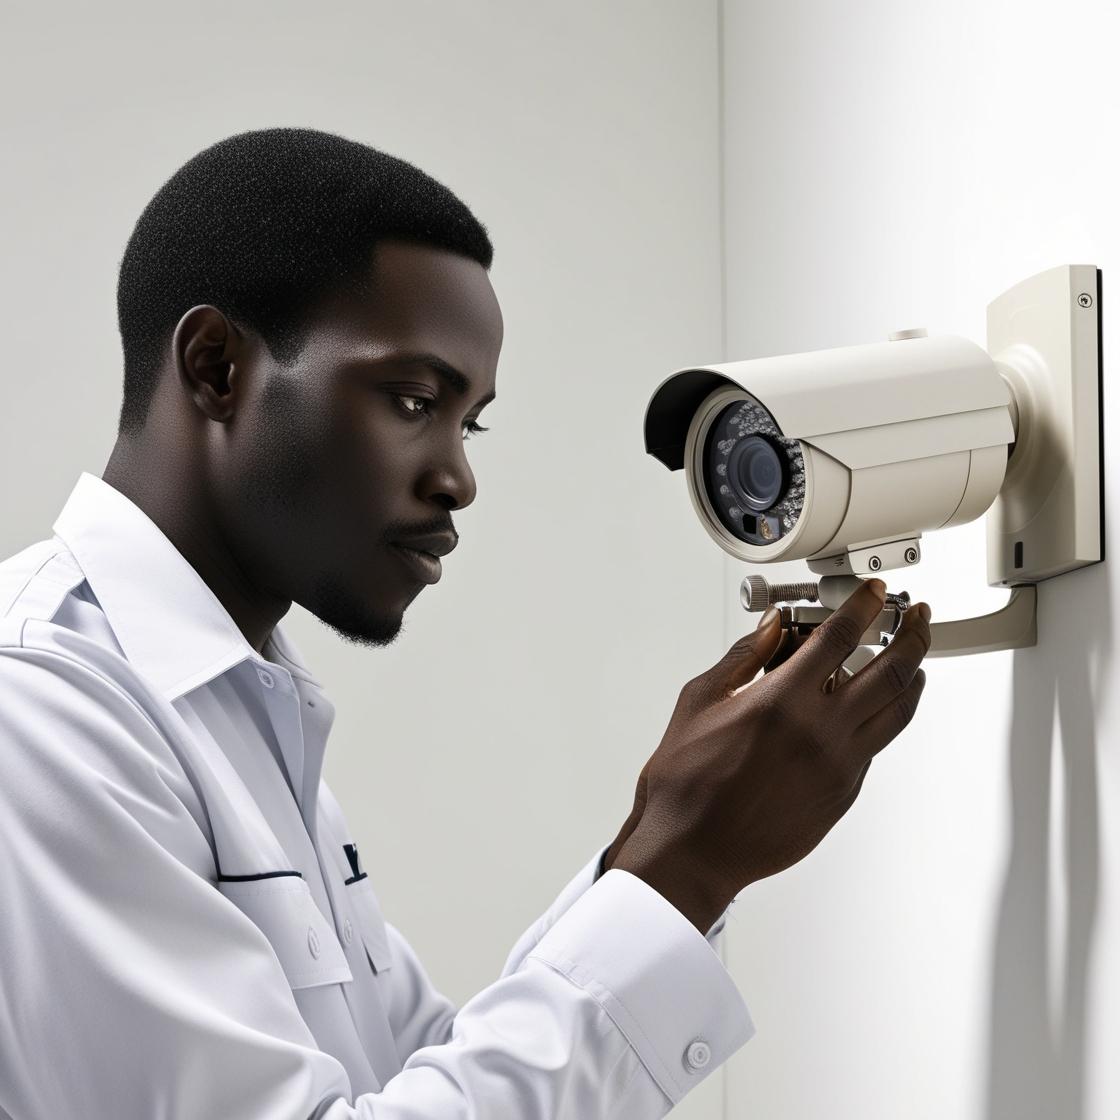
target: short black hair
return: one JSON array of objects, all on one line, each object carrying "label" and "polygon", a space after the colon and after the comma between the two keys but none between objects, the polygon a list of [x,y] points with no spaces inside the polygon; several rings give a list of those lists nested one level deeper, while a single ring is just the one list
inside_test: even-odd
[{"label": "short black hair", "polygon": [[166,349],[178,320],[195,304],[212,304],[238,325],[256,331],[276,360],[290,362],[303,347],[311,309],[319,298],[337,291],[369,292],[373,246],[384,239],[403,240],[453,251],[490,268],[494,252],[485,227],[451,190],[407,161],[336,134],[305,128],[272,128],[240,133],[213,144],[190,159],[155,194],[138,219],[121,260],[117,292],[118,322],[124,356],[124,389],[118,434],[135,434],[144,426]]}]

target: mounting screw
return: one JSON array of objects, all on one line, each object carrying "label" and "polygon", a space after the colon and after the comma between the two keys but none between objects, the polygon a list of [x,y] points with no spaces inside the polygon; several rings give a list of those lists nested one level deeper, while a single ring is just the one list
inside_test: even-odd
[{"label": "mounting screw", "polygon": [[868,562],[870,570],[878,572],[881,569],[882,565],[881,559],[877,556],[871,556]]},{"label": "mounting screw", "polygon": [[760,612],[772,605],[783,602],[818,601],[818,582],[812,581],[795,583],[771,584],[763,577],[751,574],[742,579],[740,591],[742,607],[747,611]]},{"label": "mounting screw", "polygon": [[907,563],[916,563],[918,555],[916,549],[912,547],[906,549],[904,556]]},{"label": "mounting screw", "polygon": [[1078,296],[1078,302],[1081,307],[1088,308],[1093,305],[1093,300],[1091,294],[1084,292]]}]

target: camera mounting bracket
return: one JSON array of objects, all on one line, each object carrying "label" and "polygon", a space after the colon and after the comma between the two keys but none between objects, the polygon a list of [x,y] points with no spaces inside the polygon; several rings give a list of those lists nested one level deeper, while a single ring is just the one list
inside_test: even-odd
[{"label": "camera mounting bracket", "polygon": [[1102,363],[1101,359],[1101,271],[1093,265],[1065,265],[1039,273],[1014,286],[989,304],[987,311],[987,349],[1012,394],[1011,409],[1016,432],[1001,490],[987,513],[988,580],[991,586],[1031,585],[1104,559]]},{"label": "camera mounting bracket", "polygon": [[[987,573],[989,586],[1010,588],[1009,600],[1001,609],[978,617],[931,623],[930,658],[1030,647],[1037,643],[1037,583],[1104,559],[1103,378],[1101,344],[1101,271],[1094,265],[1064,265],[1039,273],[1017,284],[987,305],[987,349],[1008,388],[1015,433],[1001,490],[987,513]],[[853,592],[861,577],[915,564],[920,560],[920,542],[914,538],[861,543],[841,554],[808,561],[811,570],[822,577],[813,594],[822,606],[783,608],[783,626],[806,629],[820,623]],[[852,673],[870,658],[866,645],[887,644],[908,604],[904,593],[892,597],[845,666]],[[768,600],[783,602],[778,586]]]},{"label": "camera mounting bracket", "polygon": [[809,570],[820,576],[847,575],[865,575],[878,576],[882,570],[913,566],[921,560],[920,533],[906,538],[866,542],[850,547],[843,552],[826,557],[807,559]]},{"label": "camera mounting bracket", "polygon": [[[1037,592],[1033,583],[1013,588],[1007,603],[997,611],[971,618],[930,623],[931,645],[926,657],[944,657],[1029,647],[1037,644]],[[744,578],[741,598],[746,610],[760,611],[775,603],[818,600],[822,606],[792,606],[781,609],[783,628],[806,633],[829,617],[859,586],[863,578],[856,575],[825,576],[816,584],[767,585],[761,576],[752,575]],[[845,661],[845,668],[852,674],[870,659],[869,646],[886,645],[899,626],[902,615],[910,606],[907,592],[892,594],[888,591],[887,600],[883,610],[861,637],[860,647]]]}]

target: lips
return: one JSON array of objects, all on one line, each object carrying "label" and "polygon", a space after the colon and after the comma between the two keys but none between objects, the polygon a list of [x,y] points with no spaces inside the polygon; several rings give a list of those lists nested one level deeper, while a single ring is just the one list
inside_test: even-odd
[{"label": "lips", "polygon": [[395,554],[399,556],[415,577],[428,584],[434,584],[441,578],[442,570],[442,564],[440,559],[431,553],[403,545],[393,543],[392,548]]},{"label": "lips", "polygon": [[451,552],[456,546],[458,542],[458,536],[452,531],[418,535],[401,539],[393,543],[410,549],[427,553],[437,557],[441,557]]}]

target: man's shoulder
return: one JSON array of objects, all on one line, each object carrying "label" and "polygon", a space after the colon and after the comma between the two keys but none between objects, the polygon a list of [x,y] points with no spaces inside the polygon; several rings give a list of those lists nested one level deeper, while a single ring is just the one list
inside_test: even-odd
[{"label": "man's shoulder", "polygon": [[44,546],[53,542],[41,542],[0,563],[0,692],[7,696],[9,715],[32,710],[40,721],[47,720],[49,711],[59,714],[125,703],[143,712],[151,723],[150,713],[159,700],[150,683],[139,674],[119,649],[97,604],[81,598],[86,579],[71,554],[55,541],[53,550]]},{"label": "man's shoulder", "polygon": [[182,737],[176,731],[153,684],[142,677],[123,656],[87,634],[44,618],[0,618],[0,741],[19,748],[0,753],[0,783],[18,798],[21,790],[37,788],[47,775],[96,771],[127,788],[132,781],[138,787],[155,771],[166,784],[179,791],[182,800],[193,804],[182,756]]},{"label": "man's shoulder", "polygon": [[105,685],[130,694],[144,691],[144,683],[126,659],[89,635],[52,621],[40,619],[7,617],[0,620],[0,676],[12,672],[13,665],[28,665],[63,682],[103,681]]},{"label": "man's shoulder", "polygon": [[105,682],[130,693],[143,684],[111,638],[107,623],[95,600],[87,594],[86,578],[71,551],[56,537],[37,542],[0,561],[0,674],[15,661],[69,677],[101,677]]},{"label": "man's shoulder", "polygon": [[32,621],[51,621],[67,597],[84,583],[85,577],[72,553],[58,538],[48,538],[34,543],[0,561],[0,649],[23,645],[26,625]]}]

